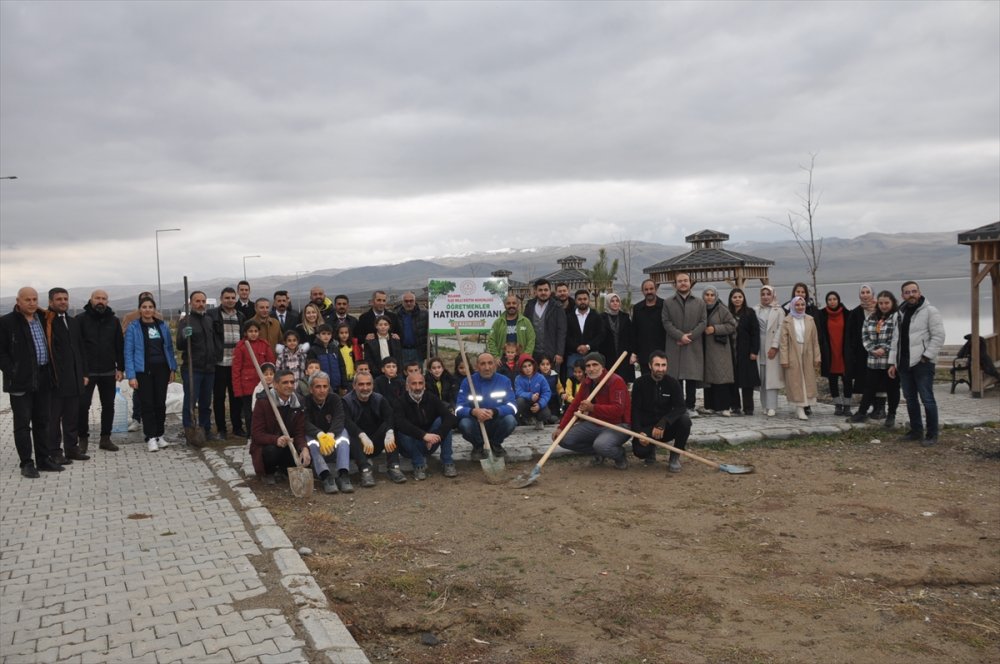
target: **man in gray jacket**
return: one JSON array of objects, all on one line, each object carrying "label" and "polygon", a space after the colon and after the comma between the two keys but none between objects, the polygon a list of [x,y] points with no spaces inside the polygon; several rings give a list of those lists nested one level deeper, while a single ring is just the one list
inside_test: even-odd
[{"label": "man in gray jacket", "polygon": [[678,273],[675,278],[675,295],[663,301],[662,320],[666,335],[666,352],[668,359],[668,374],[683,382],[686,397],[685,403],[692,417],[698,416],[695,410],[696,392],[699,382],[703,380],[704,368],[703,334],[707,323],[707,312],[705,303],[702,299],[693,295],[690,277],[687,273]]},{"label": "man in gray jacket", "polygon": [[[918,441],[924,446],[936,445],[939,431],[938,412],[933,387],[936,359],[945,341],[945,332],[941,315],[937,309],[927,303],[915,281],[906,281],[901,288],[903,302],[898,313],[899,322],[894,331],[890,347],[888,372],[890,377],[899,377],[909,416],[910,430],[903,439]],[[921,417],[920,402],[923,402],[926,419],[926,437]]]},{"label": "man in gray jacket", "polygon": [[535,297],[527,302],[522,314],[531,321],[535,331],[535,342],[534,353],[536,361],[542,354],[551,359],[554,366],[562,365],[566,338],[567,322],[566,312],[559,303],[552,299],[551,285],[548,280],[541,278],[534,282]]}]

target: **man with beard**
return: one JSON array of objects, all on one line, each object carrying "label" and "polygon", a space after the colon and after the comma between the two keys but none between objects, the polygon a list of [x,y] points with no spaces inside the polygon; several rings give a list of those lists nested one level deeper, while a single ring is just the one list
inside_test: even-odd
[{"label": "man with beard", "polygon": [[280,327],[282,334],[290,329],[294,329],[300,321],[300,315],[290,308],[290,300],[288,291],[284,290],[274,291],[273,298],[274,307],[271,316],[279,321]]},{"label": "man with beard", "polygon": [[[604,366],[605,360],[600,353],[592,352],[583,357],[585,377],[577,393],[552,436],[554,441],[569,424],[577,411],[595,418],[626,428],[630,428],[631,408],[628,388],[621,376],[613,373],[592,401],[585,401],[607,372]],[[615,469],[624,470],[629,466],[622,446],[629,440],[629,435],[611,430],[589,421],[577,421],[560,442],[560,446],[572,452],[595,455],[591,465],[603,465],[604,459],[612,459]]]},{"label": "man with beard", "polygon": [[575,308],[567,312],[566,354],[568,367],[573,367],[576,361],[592,351],[598,351],[604,341],[605,333],[604,323],[600,315],[590,308],[590,296],[588,290],[580,289],[575,292]]},{"label": "man with beard", "polygon": [[400,340],[403,352],[400,359],[403,363],[411,361],[418,361],[422,366],[426,355],[428,328],[428,315],[426,311],[421,309],[417,303],[415,293],[408,291],[402,295],[402,304],[396,308],[395,312],[400,328]]},{"label": "man with beard", "polygon": [[567,318],[564,310],[551,297],[551,285],[548,280],[541,278],[534,283],[535,297],[527,302],[524,309],[524,314],[531,322],[535,331],[535,357],[537,362],[542,354],[552,359],[554,365],[558,366],[562,364],[565,345]]},{"label": "man with beard", "polygon": [[704,352],[703,345],[704,331],[707,324],[707,309],[703,299],[692,294],[692,285],[689,275],[685,273],[678,273],[675,278],[675,295],[665,300],[662,310],[662,324],[666,334],[665,352],[668,358],[669,373],[683,383],[686,393],[686,405],[691,416],[697,416],[695,409],[697,390],[704,374]]},{"label": "man with beard", "polygon": [[573,302],[570,300],[569,287],[566,283],[559,282],[555,287],[555,298],[558,304],[562,307],[564,311],[569,311],[572,307]]},{"label": "man with beard", "polygon": [[120,322],[108,304],[108,294],[102,290],[94,290],[83,312],[76,317],[79,324],[86,367],[86,385],[79,412],[78,427],[79,450],[83,454],[87,454],[89,445],[89,417],[94,391],[98,389],[101,406],[100,450],[117,451],[118,447],[111,442],[111,434],[114,420],[116,384],[124,376],[124,336]]},{"label": "man with beard", "polygon": [[337,294],[334,299],[334,310],[328,321],[332,329],[336,330],[339,325],[343,323],[347,324],[352,338],[355,338],[355,329],[358,323],[358,319],[349,313],[349,297],[345,294]]},{"label": "man with beard", "polygon": [[[668,375],[668,361],[665,352],[657,350],[651,353],[648,364],[650,370],[635,381],[631,395],[631,418],[633,430],[657,440],[666,442],[674,440],[674,447],[685,450],[692,424],[687,412],[683,390],[676,379]],[[656,446],[637,439],[633,443],[633,452],[636,457],[643,459],[646,465],[654,465],[656,458]],[[680,456],[677,452],[670,452],[668,470],[675,473],[681,471]]]},{"label": "man with beard", "polygon": [[[938,410],[933,390],[936,359],[945,341],[945,332],[940,312],[925,300],[916,281],[908,281],[902,284],[901,292],[903,301],[900,307],[898,324],[893,334],[890,350],[888,375],[892,378],[899,376],[901,388],[906,401],[911,430],[904,436],[904,440],[918,441],[924,447],[936,445],[939,432]],[[920,405],[922,401],[926,417],[926,438],[921,415]]]},{"label": "man with beard", "polygon": [[78,321],[68,315],[69,303],[69,292],[63,288],[54,288],[49,290],[49,306],[45,314],[45,329],[53,370],[53,382],[49,414],[49,455],[57,464],[66,465],[75,460],[84,461],[91,458],[79,450],[78,431],[81,397],[87,382],[82,338]]},{"label": "man with beard", "polygon": [[509,294],[504,298],[505,315],[495,321],[487,338],[487,351],[495,356],[502,356],[505,343],[511,342],[518,345],[520,352],[532,354],[536,346],[536,338],[535,329],[531,321],[520,312],[520,300],[515,294]]},{"label": "man with beard", "polygon": [[185,430],[195,425],[192,420],[192,406],[198,406],[198,425],[204,429],[207,438],[211,438],[211,401],[213,396],[215,371],[217,357],[220,353],[212,321],[207,315],[207,297],[203,291],[192,291],[189,297],[189,305],[190,313],[178,322],[179,335],[183,340],[181,344],[183,363],[181,368],[184,393],[182,419]]},{"label": "man with beard", "polygon": [[333,315],[334,311],[333,303],[326,297],[324,289],[319,286],[313,286],[310,290],[309,300],[318,307],[322,316],[325,320],[330,321]]},{"label": "man with beard", "polygon": [[246,438],[241,421],[242,399],[235,396],[232,374],[232,362],[234,349],[241,341],[244,318],[237,308],[237,293],[232,287],[224,287],[220,294],[220,305],[208,311],[208,316],[211,320],[217,346],[218,355],[215,368],[213,408],[219,440],[225,440],[227,434],[226,415],[226,398],[228,393],[229,401],[229,418],[233,435],[238,438]]},{"label": "man with beard", "polygon": [[456,477],[457,473],[452,454],[452,435],[457,419],[451,412],[450,408],[433,393],[426,390],[424,376],[418,371],[409,373],[406,379],[406,392],[397,402],[397,408],[395,412],[395,426],[399,433],[401,453],[412,460],[415,480],[420,481],[426,479],[426,459],[439,449],[444,476],[450,478]]},{"label": "man with beard", "polygon": [[343,398],[347,418],[346,425],[352,444],[360,444],[365,457],[359,465],[362,487],[369,488],[375,485],[374,473],[370,459],[378,455],[384,450],[386,454],[387,474],[393,483],[405,483],[406,479],[399,467],[399,452],[395,440],[393,414],[389,399],[374,391],[374,382],[371,373],[358,371],[353,382],[354,389]]},{"label": "man with beard", "polygon": [[641,288],[643,300],[634,305],[632,311],[633,353],[630,358],[630,364],[639,363],[642,375],[648,375],[650,371],[647,361],[653,351],[665,349],[666,336],[662,321],[662,311],[664,300],[657,295],[657,285],[653,280],[649,279],[642,282]]},{"label": "man with beard", "polygon": [[[484,425],[494,456],[506,456],[502,443],[516,429],[516,398],[511,381],[497,371],[497,361],[491,353],[483,352],[476,359],[476,372],[462,380],[456,400],[457,407],[455,413],[459,420],[458,427],[463,436],[473,447],[470,458],[474,461],[487,458],[484,448],[485,443],[480,424]],[[476,398],[471,394],[470,379],[474,385]]]}]

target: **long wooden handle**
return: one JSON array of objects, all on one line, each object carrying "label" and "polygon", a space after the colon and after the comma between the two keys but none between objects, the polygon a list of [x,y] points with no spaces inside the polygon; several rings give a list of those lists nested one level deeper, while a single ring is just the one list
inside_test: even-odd
[{"label": "long wooden handle", "polygon": [[[265,385],[265,393],[271,406],[282,432],[285,436],[291,438],[281,416],[276,400],[270,388]],[[264,376],[262,370],[251,345],[248,340],[244,340],[248,353],[255,368],[260,381],[264,384]],[[302,467],[301,459],[300,461],[298,451],[295,449],[293,440],[292,447],[292,455],[297,467]],[[253,398],[252,393],[248,398]]]},{"label": "long wooden handle", "polygon": [[658,441],[641,433],[630,430],[584,414],[579,414],[580,418],[604,427],[633,437],[691,458],[704,464],[716,470],[720,470],[720,464],[668,444],[662,441]]},{"label": "long wooden handle", "polygon": [[[469,389],[476,407],[479,408],[479,400],[476,394],[472,376],[472,368],[468,361],[465,350],[464,341],[461,336],[460,329],[456,321],[454,324],[459,346],[459,350],[466,368],[467,378],[469,385]],[[483,440],[486,446],[489,450],[490,457],[492,458],[492,449],[484,422],[476,418],[479,424]]]},{"label": "long wooden handle", "polygon": [[[192,343],[192,337],[188,336],[186,339],[187,357],[189,378],[190,403],[192,422],[195,427],[199,427],[196,407],[193,358]],[[183,280],[184,286],[185,308],[185,321],[187,326],[191,326],[191,316],[189,292],[188,277],[184,276]]]},{"label": "long wooden handle", "polygon": [[[552,442],[536,466],[538,469],[545,463],[566,434],[572,427],[578,417],[584,417],[577,409],[567,425]],[[628,351],[624,351],[598,384],[595,389],[590,392],[584,401],[590,403],[611,376],[628,355]]]}]

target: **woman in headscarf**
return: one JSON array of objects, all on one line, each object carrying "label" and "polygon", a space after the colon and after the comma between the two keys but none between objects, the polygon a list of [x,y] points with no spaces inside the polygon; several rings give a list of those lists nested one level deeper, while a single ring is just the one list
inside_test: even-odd
[{"label": "woman in headscarf", "polygon": [[731,390],[734,381],[732,355],[730,340],[736,329],[735,320],[727,307],[721,305],[715,287],[708,287],[702,292],[707,312],[704,347],[704,403],[707,410],[729,417],[731,413]]},{"label": "woman in headscarf", "polygon": [[761,406],[768,417],[773,417],[776,413],[779,389],[784,387],[784,376],[779,357],[781,328],[785,315],[778,303],[774,289],[767,284],[760,288],[760,303],[756,308],[759,330],[761,351],[758,355]]},{"label": "woman in headscarf", "polygon": [[790,312],[782,324],[780,342],[781,365],[783,369],[788,403],[796,407],[796,415],[801,420],[809,420],[805,408],[816,404],[816,371],[819,367],[821,359],[817,330],[813,318],[806,313],[806,301],[800,296],[795,296],[790,303]]},{"label": "woman in headscarf", "polygon": [[[826,306],[817,313],[815,321],[817,328],[821,353],[821,375],[828,379],[830,392],[835,408],[835,415],[851,415],[851,382],[846,377],[846,346],[847,342],[846,327],[850,311],[843,306],[839,295],[835,290],[826,294]],[[843,385],[843,397],[840,389]]]},{"label": "woman in headscarf", "polygon": [[898,376],[893,378],[888,375],[889,355],[893,333],[898,324],[897,302],[893,294],[888,290],[878,293],[876,312],[864,321],[863,342],[868,354],[867,371],[864,382],[865,387],[860,405],[855,415],[848,420],[861,423],[868,418],[868,410],[876,401],[879,392],[888,394],[888,412],[884,422],[885,428],[892,429],[895,425],[895,416],[900,400],[900,385]]},{"label": "woman in headscarf", "polygon": [[[845,346],[845,383],[851,385],[851,394],[863,394],[867,375],[867,367],[868,353],[865,348],[862,337],[865,321],[876,312],[876,299],[872,287],[868,284],[863,284],[859,291],[859,305],[848,314],[845,332],[847,338]],[[875,394],[875,412],[882,411],[884,417],[884,395]]]},{"label": "woman in headscarf", "polygon": [[[815,319],[818,310],[813,299],[810,294],[808,285],[803,282],[796,282],[792,289],[792,298],[797,297],[802,297],[806,302],[806,314]],[[791,299],[782,306],[785,315],[791,312]]]},{"label": "woman in headscarf", "polygon": [[735,287],[729,294],[728,308],[734,319],[736,327],[732,345],[734,382],[731,389],[732,414],[754,415],[753,390],[761,384],[758,366],[758,356],[760,352],[760,327],[754,310],[747,305],[744,290]]},{"label": "woman in headscarf", "polygon": [[[604,355],[609,367],[616,361],[623,351],[627,351],[631,356],[632,328],[630,316],[621,309],[622,305],[620,297],[616,293],[611,293],[606,296],[606,308],[602,315],[606,333],[600,351]],[[619,375],[630,385],[635,379],[635,369],[634,364],[630,364],[627,357],[618,367],[615,373]]]}]

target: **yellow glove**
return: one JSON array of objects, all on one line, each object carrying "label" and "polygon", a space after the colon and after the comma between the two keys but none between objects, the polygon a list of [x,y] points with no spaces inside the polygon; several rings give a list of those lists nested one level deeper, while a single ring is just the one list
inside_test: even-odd
[{"label": "yellow glove", "polygon": [[333,452],[335,448],[335,441],[334,436],[330,433],[322,432],[318,434],[317,439],[319,443],[320,451],[323,456],[327,456]]}]

